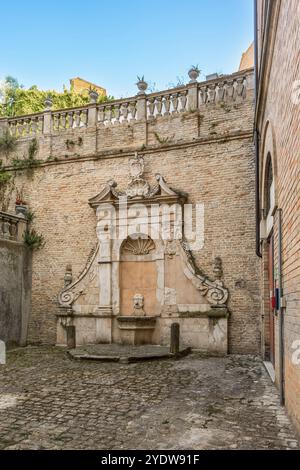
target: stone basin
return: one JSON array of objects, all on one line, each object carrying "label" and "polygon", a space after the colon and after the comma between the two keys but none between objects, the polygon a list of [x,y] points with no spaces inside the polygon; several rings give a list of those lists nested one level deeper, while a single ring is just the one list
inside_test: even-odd
[{"label": "stone basin", "polygon": [[152,337],[156,324],[156,317],[146,316],[122,316],[117,316],[118,326],[121,331],[121,343],[129,345],[146,345],[152,343]]}]

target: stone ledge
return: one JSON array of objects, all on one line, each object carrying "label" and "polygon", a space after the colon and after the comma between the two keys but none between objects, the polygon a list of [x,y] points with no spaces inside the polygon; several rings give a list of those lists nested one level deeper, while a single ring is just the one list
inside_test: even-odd
[{"label": "stone ledge", "polygon": [[212,318],[228,318],[230,314],[227,308],[225,307],[217,307],[205,312],[180,312],[179,314],[179,318],[207,318],[205,317]]},{"label": "stone ledge", "polygon": [[104,362],[118,362],[122,364],[146,361],[169,359],[178,359],[187,355],[191,352],[191,348],[182,346],[178,354],[171,354],[168,346],[147,345],[143,346],[129,346],[117,344],[100,344],[96,345],[92,345],[82,346],[68,351],[72,358],[78,360],[88,360]]}]

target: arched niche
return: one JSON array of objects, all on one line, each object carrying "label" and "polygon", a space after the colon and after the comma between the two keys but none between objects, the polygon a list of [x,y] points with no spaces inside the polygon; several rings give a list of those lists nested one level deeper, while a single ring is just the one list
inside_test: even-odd
[{"label": "arched niche", "polygon": [[143,309],[145,316],[156,316],[160,314],[161,306],[160,291],[164,287],[160,285],[161,281],[160,276],[163,261],[160,255],[157,243],[148,236],[140,234],[139,235],[129,236],[123,241],[120,250],[119,279],[120,297],[120,315],[125,316],[136,315],[133,303],[134,296],[139,295],[143,297],[144,306]]}]

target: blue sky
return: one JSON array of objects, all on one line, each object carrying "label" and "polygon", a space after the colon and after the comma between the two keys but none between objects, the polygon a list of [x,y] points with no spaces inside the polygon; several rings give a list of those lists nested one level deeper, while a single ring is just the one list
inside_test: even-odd
[{"label": "blue sky", "polygon": [[0,67],[0,79],[7,75],[15,76],[26,88],[34,84],[44,89],[53,89],[62,90],[63,84],[69,86],[69,78],[79,76],[107,88],[108,92],[116,97],[134,95],[136,89],[134,85],[137,75],[143,75],[157,89],[164,89],[172,83],[177,83],[177,76],[187,81],[187,71],[190,65],[198,64],[204,75],[215,72],[229,73],[237,70],[242,52],[249,46],[253,37],[253,27],[252,0],[124,0],[27,0],[1,1],[0,16],[0,42],[1,46]]}]

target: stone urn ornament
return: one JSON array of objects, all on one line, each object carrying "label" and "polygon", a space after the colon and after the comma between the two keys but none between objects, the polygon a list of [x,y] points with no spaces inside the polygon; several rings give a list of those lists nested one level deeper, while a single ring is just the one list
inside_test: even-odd
[{"label": "stone urn ornament", "polygon": [[144,80],[144,76],[141,77],[137,76],[137,80],[138,80],[136,84],[139,90],[139,95],[144,94],[145,94],[146,91],[148,87],[148,83]]},{"label": "stone urn ornament", "polygon": [[28,208],[26,207],[28,206],[23,203],[19,204],[16,203],[15,208],[15,212],[17,216],[19,216],[26,217]]},{"label": "stone urn ornament", "polygon": [[199,76],[201,72],[198,65],[194,66],[192,65],[188,73],[190,79],[190,83],[196,83]]},{"label": "stone urn ornament", "polygon": [[27,203],[24,201],[23,196],[23,191],[21,190],[17,191],[17,192],[15,204],[15,213],[17,214],[15,215],[27,217],[26,216],[28,209]]},{"label": "stone urn ornament", "polygon": [[99,95],[96,89],[91,87],[88,91],[90,99],[90,103],[94,103],[93,104],[97,103],[97,102]]},{"label": "stone urn ornament", "polygon": [[48,111],[50,111],[53,105],[53,101],[50,95],[48,95],[44,101],[45,110]]}]

